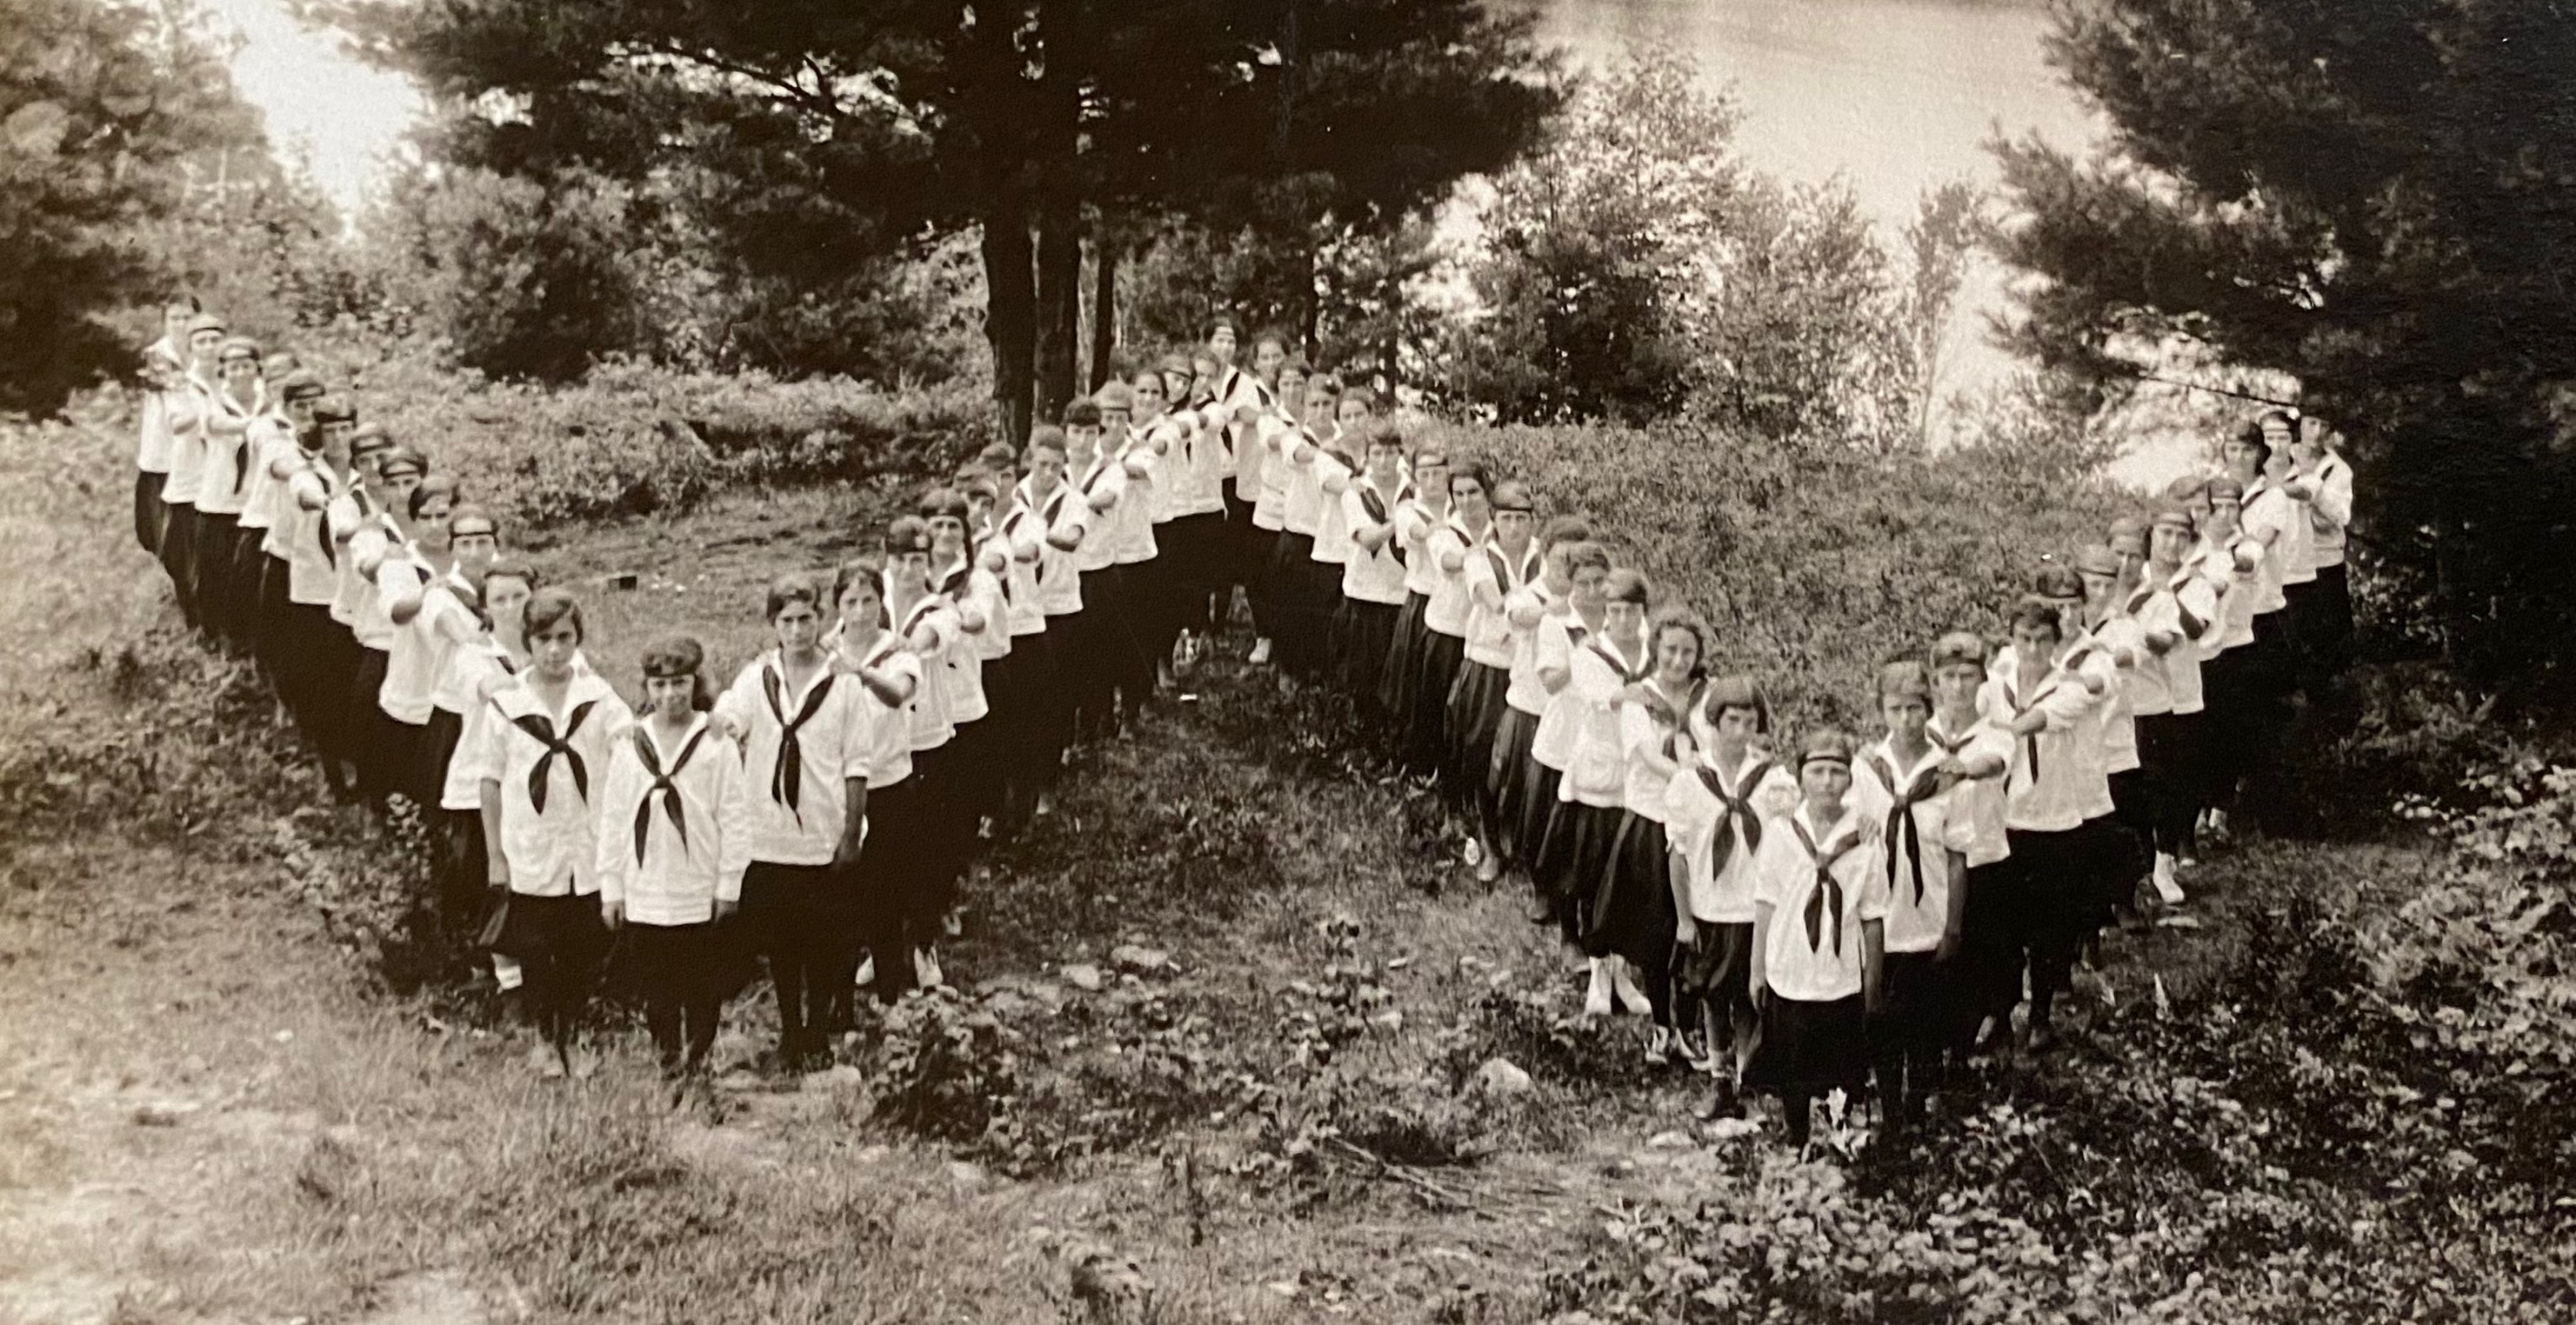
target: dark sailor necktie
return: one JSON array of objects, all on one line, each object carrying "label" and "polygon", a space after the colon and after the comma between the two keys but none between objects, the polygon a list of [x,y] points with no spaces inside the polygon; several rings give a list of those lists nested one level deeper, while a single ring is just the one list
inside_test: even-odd
[{"label": "dark sailor necktie", "polygon": [[1830,908],[1834,952],[1840,956],[1844,938],[1844,896],[1842,887],[1832,874],[1833,865],[1857,844],[1857,837],[1848,836],[1831,841],[1831,851],[1820,850],[1802,822],[1793,817],[1791,821],[1793,832],[1814,863],[1816,874],[1814,887],[1804,909],[1804,919],[1812,950],[1821,951],[1826,913]]},{"label": "dark sailor necktie", "polygon": [[658,794],[685,852],[688,848],[688,832],[682,797],[674,779],[685,770],[705,735],[707,728],[701,727],[691,733],[666,771],[661,765],[658,752],[644,725],[638,724],[633,735],[636,750],[643,767],[652,780],[638,805],[633,823],[633,836],[636,861],[639,866],[644,862],[654,798]]},{"label": "dark sailor necktie", "polygon": [[773,717],[780,725],[780,737],[771,788],[772,799],[787,808],[801,826],[801,787],[803,776],[800,731],[821,709],[834,685],[835,675],[827,670],[808,695],[792,719],[785,712],[782,679],[774,666],[765,665],[762,674],[764,694]]},{"label": "dark sailor necktie", "polygon": [[546,812],[550,775],[555,761],[560,755],[567,763],[579,796],[587,804],[587,766],[571,742],[597,704],[595,700],[581,703],[572,709],[563,732],[558,735],[550,718],[541,713],[525,714],[510,720],[546,748],[530,772],[528,788],[531,807],[541,816]]},{"label": "dark sailor necktie", "polygon": [[1738,847],[1749,853],[1759,850],[1762,838],[1761,821],[1749,799],[1775,765],[1766,759],[1751,768],[1731,795],[1720,772],[1703,764],[1694,769],[1706,790],[1720,803],[1720,814],[1711,838],[1708,871],[1711,880],[1719,878]]},{"label": "dark sailor necktie", "polygon": [[1941,791],[1938,764],[1926,768],[1908,784],[1900,786],[1892,768],[1875,752],[1867,758],[1867,765],[1894,798],[1883,831],[1890,885],[1894,887],[1898,856],[1901,850],[1910,870],[1914,902],[1919,906],[1926,892],[1919,832],[1912,813],[1913,806]]}]

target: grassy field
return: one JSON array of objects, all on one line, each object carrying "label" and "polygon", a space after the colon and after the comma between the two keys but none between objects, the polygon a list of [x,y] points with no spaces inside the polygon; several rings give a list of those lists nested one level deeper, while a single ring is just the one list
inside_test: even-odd
[{"label": "grassy field", "polygon": [[[124,529],[124,469],[98,428],[12,436],[0,462],[0,609],[13,624],[0,802],[18,812],[0,871],[0,1319],[40,1321],[1175,1321],[2553,1319],[2570,1302],[2564,1173],[2515,1172],[2514,1097],[2396,1046],[2333,937],[2415,889],[2439,861],[2421,846],[2254,846],[2210,865],[2198,929],[2124,937],[2082,987],[2074,1046],[2038,1071],[1985,1081],[1986,1105],[1903,1159],[1789,1157],[1777,1129],[1693,1125],[1691,1081],[1643,1062],[1633,1027],[1576,1020],[1580,969],[1525,920],[1519,892],[1486,893],[1448,858],[1426,798],[1380,771],[1336,707],[1220,664],[1125,740],[1084,753],[1058,810],[969,885],[968,934],[943,956],[956,990],[871,1026],[847,1068],[788,1087],[736,1075],[713,1104],[671,1109],[630,1030],[600,1076],[576,1086],[535,1080],[516,1041],[447,988],[391,993],[375,972],[366,898],[401,882],[357,814],[323,810],[242,673],[194,651]],[[633,571],[638,588],[592,591],[592,656],[622,683],[648,634],[691,629],[731,668],[758,647],[756,585],[780,565],[827,563],[883,514],[890,494],[861,487],[723,498],[695,514],[582,529],[538,554],[561,579]],[[717,1053],[740,1062],[765,1040],[766,1009],[746,995]],[[1494,1057],[1530,1074],[1525,1094],[1475,1084]],[[150,733],[150,751],[115,744],[123,725]]]}]

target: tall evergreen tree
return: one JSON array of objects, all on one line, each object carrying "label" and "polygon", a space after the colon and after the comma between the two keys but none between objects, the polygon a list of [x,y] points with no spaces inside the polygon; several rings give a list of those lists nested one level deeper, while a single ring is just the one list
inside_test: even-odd
[{"label": "tall evergreen tree", "polygon": [[84,0],[0,0],[0,365],[0,410],[51,412],[79,387],[134,367],[140,346],[115,324],[118,314],[165,296],[158,257],[136,241],[137,228],[167,219],[185,203],[192,180],[209,185],[228,170],[274,175],[257,117],[236,95],[224,65],[186,6],[157,7]]},{"label": "tall evergreen tree", "polygon": [[2355,443],[2364,506],[2357,539],[2379,599],[2434,608],[2455,661],[2496,679],[2576,647],[2576,596],[2565,592],[2576,478],[2576,287],[2576,6],[2561,0],[2083,0],[2062,10],[2051,56],[2109,123],[2106,142],[2082,160],[2031,139],[1999,147],[2017,214],[1998,239],[2003,257],[2037,276],[2013,339],[2048,365],[2076,369],[2111,394],[2137,378],[2143,349],[2186,337],[2225,361],[2294,374],[2306,405],[2336,422]]},{"label": "tall evergreen tree", "polygon": [[979,226],[996,394],[1016,431],[1074,391],[1087,216],[1277,214],[1283,187],[1298,189],[1309,217],[1394,215],[1427,202],[1462,174],[1499,167],[1556,104],[1550,66],[1531,43],[1527,18],[1490,15],[1479,0],[1013,0],[1001,5],[905,0],[823,6],[784,0],[430,0],[418,4],[357,0],[340,17],[377,59],[413,72],[450,104],[488,109],[441,145],[457,161],[536,173],[574,166],[625,178],[682,167],[739,181],[730,204],[699,219],[756,270],[828,280],[916,235]]}]

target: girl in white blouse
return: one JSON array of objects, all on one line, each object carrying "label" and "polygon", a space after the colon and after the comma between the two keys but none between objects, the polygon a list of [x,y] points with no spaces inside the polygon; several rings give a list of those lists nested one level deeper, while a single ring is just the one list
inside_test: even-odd
[{"label": "girl in white blouse", "polygon": [[633,727],[632,711],[603,678],[575,666],[584,635],[580,604],[562,589],[546,588],[532,595],[523,611],[524,633],[531,651],[531,669],[495,691],[470,762],[479,781],[491,887],[507,890],[507,907],[493,948],[518,962],[525,979],[525,1005],[552,1054],[537,1059],[548,1076],[572,1069],[574,1035],[602,953],[596,858],[599,805],[611,750]]},{"label": "girl in white blouse", "polygon": [[657,642],[642,657],[648,716],[612,747],[595,850],[602,921],[610,931],[626,930],[627,959],[643,1000],[646,1023],[666,1079],[702,1075],[719,1026],[723,1001],[717,931],[738,907],[749,851],[728,829],[740,821],[744,776],[740,752],[705,716],[712,704],[703,649],[694,639],[679,637]]}]

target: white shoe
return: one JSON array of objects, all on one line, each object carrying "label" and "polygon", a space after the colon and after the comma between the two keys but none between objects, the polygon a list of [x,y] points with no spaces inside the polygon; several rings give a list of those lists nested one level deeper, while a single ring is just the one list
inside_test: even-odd
[{"label": "white shoe", "polygon": [[914,951],[915,980],[919,986],[925,988],[938,988],[944,983],[934,948],[921,948]]},{"label": "white shoe", "polygon": [[2172,855],[2160,853],[2156,855],[2151,881],[2158,900],[2166,906],[2180,905],[2184,900],[2184,893],[2175,878],[2176,861]]},{"label": "white shoe", "polygon": [[1620,1008],[1630,1015],[1646,1016],[1652,1013],[1652,1001],[1636,982],[1632,969],[1626,960],[1614,957],[1606,960],[1612,974],[1613,989]]},{"label": "white shoe", "polygon": [[1272,651],[1272,641],[1265,637],[1257,640],[1247,659],[1250,666],[1263,666],[1269,663]]},{"label": "white shoe", "polygon": [[1462,849],[1462,858],[1465,864],[1471,867],[1481,866],[1484,860],[1484,852],[1481,842],[1470,836],[1465,842]]},{"label": "white shoe", "polygon": [[857,971],[854,981],[854,988],[867,989],[874,985],[876,978],[876,971],[873,955],[864,958]]},{"label": "white shoe", "polygon": [[1592,959],[1589,963],[1589,981],[1583,1010],[1585,1017],[1603,1017],[1613,1012],[1613,992],[1610,971],[1602,959]]}]

